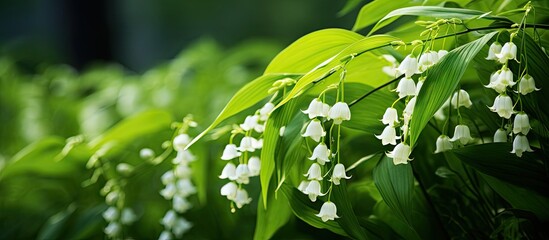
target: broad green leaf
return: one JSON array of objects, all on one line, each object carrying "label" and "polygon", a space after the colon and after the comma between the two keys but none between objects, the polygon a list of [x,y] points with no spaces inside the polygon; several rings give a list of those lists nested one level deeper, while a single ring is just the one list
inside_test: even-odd
[{"label": "broad green leaf", "polygon": [[[79,166],[87,159],[72,159],[75,161],[68,161],[64,160],[58,161],[55,160],[65,145],[64,139],[56,137],[49,137],[35,143],[30,144],[15,155],[0,171],[0,179],[22,173],[32,173],[42,175],[63,175],[79,169]],[[82,160],[82,162],[76,161],[77,160]]]},{"label": "broad green leaf", "polygon": [[[328,77],[338,71],[342,66],[342,61],[349,58],[351,56],[365,53],[369,51],[388,46],[392,42],[399,39],[386,35],[378,35],[365,38],[347,47],[332,57],[327,59],[325,63],[320,67],[314,68],[299,79],[291,91],[278,105],[278,107],[286,103],[291,99],[303,93],[306,88]],[[356,57],[360,59],[360,56]]]},{"label": "broad green leaf", "polygon": [[404,164],[394,165],[391,158],[383,156],[378,165],[374,170],[373,176],[376,186],[387,205],[405,222],[410,226],[412,226],[413,219],[412,218],[414,186],[414,177],[412,171],[412,166],[409,164]]},{"label": "broad green leaf", "polygon": [[378,22],[373,28],[368,35],[372,34],[389,23],[391,23],[388,20],[394,17],[405,16],[424,16],[436,18],[443,18],[447,19],[452,18],[456,18],[464,20],[470,19],[481,18],[491,20],[496,20],[501,21],[510,22],[507,18],[491,15],[488,13],[476,10],[459,8],[450,8],[434,6],[413,6],[411,7],[402,8],[394,10],[389,13]]},{"label": "broad green leaf", "polygon": [[268,91],[272,86],[275,81],[285,78],[296,78],[300,76],[297,74],[266,74],[257,78],[244,86],[234,95],[214,121],[212,124],[197,136],[188,144],[187,149],[220,123],[224,120],[258,103],[269,95]]},{"label": "broad green leaf", "polygon": [[[382,117],[387,108],[392,104],[397,97],[395,93],[389,92],[388,88],[382,88],[371,94],[365,98],[358,101],[362,96],[373,91],[375,88],[362,84],[350,83],[345,85],[345,96],[349,101],[349,103],[355,103],[350,106],[352,117],[350,121],[344,123],[344,126],[364,131],[371,133],[380,134],[384,126],[381,122]],[[399,108],[400,104],[397,104],[397,108]]]},{"label": "broad green leaf", "polygon": [[354,43],[363,38],[363,36],[354,32],[342,29],[324,29],[306,35],[297,40],[278,54],[271,62],[265,71],[265,74],[274,73],[306,73],[323,63],[328,59],[334,56],[349,45]]},{"label": "broad green leaf", "polygon": [[264,207],[263,199],[261,195],[257,208],[257,214],[255,231],[254,236],[254,240],[269,239],[275,234],[277,230],[287,223],[291,216],[292,212],[287,200],[284,194],[279,194],[275,196],[275,191],[269,191],[268,195],[269,199],[268,201],[267,208]]},{"label": "broad green leaf", "polygon": [[75,211],[76,207],[73,205],[69,205],[68,208],[50,217],[44,225],[38,234],[37,239],[40,240],[56,239],[60,239],[67,224]]},{"label": "broad green leaf", "polygon": [[[487,175],[481,174],[481,175],[486,181],[490,186],[495,191],[502,197],[511,204],[511,207],[524,210],[529,211],[536,215],[543,223],[549,220],[549,198],[546,196],[542,196],[537,193],[521,187],[515,185]],[[526,178],[523,174],[522,178]]]},{"label": "broad green leaf", "polygon": [[261,153],[261,163],[260,176],[261,190],[265,209],[268,202],[267,195],[269,191],[270,182],[276,165],[275,158],[276,160],[276,154],[280,144],[279,140],[280,136],[279,131],[281,127],[286,125],[291,119],[295,112],[295,105],[296,99],[283,107],[274,110],[267,121],[266,124],[263,140],[263,147]]},{"label": "broad green leaf", "polygon": [[419,92],[414,110],[415,113],[422,113],[413,115],[410,125],[410,146],[413,148],[421,132],[433,115],[451,95],[455,90],[460,80],[469,64],[480,50],[497,32],[492,32],[476,40],[462,46],[451,51],[439,62],[430,69],[424,84]]},{"label": "broad green leaf", "polygon": [[347,233],[342,229],[338,222],[332,221],[323,222],[320,218],[314,215],[318,214],[322,204],[322,201],[318,200],[315,202],[311,202],[309,198],[304,194],[295,188],[287,184],[282,184],[281,190],[288,200],[292,209],[293,213],[299,218],[308,224],[314,227],[322,229],[326,229],[331,231],[342,236],[349,237]]},{"label": "broad green leaf", "polygon": [[347,0],[347,1],[343,8],[339,11],[337,15],[339,16],[343,16],[354,10],[356,8],[362,3],[367,0]]},{"label": "broad green leaf", "polygon": [[401,8],[403,7],[419,5],[421,2],[404,1],[384,0],[375,0],[362,7],[357,17],[352,30],[357,31],[367,27],[375,23],[395,9]]},{"label": "broad green leaf", "polygon": [[146,111],[125,119],[117,124],[106,132],[90,142],[89,145],[92,150],[97,150],[105,144],[108,143],[114,143],[116,147],[121,147],[126,144],[131,143],[134,139],[145,136],[148,134],[165,129],[169,129],[170,125],[172,122],[172,115],[165,111],[152,110],[150,111]]},{"label": "broad green leaf", "polygon": [[520,158],[511,153],[512,147],[510,143],[491,143],[487,144],[468,146],[450,151],[462,161],[480,172],[506,182],[528,189],[535,191],[542,195],[549,196],[549,190],[548,185],[549,181],[549,177],[545,175],[544,166],[535,157],[536,155],[532,153],[526,153]]},{"label": "broad green leaf", "polygon": [[345,181],[341,181],[339,186],[333,186],[332,192],[333,200],[337,207],[337,211],[340,218],[336,219],[340,226],[351,236],[355,239],[373,239],[375,235],[369,232],[367,236],[365,229],[361,227],[355,214],[352,206],[349,200]]}]

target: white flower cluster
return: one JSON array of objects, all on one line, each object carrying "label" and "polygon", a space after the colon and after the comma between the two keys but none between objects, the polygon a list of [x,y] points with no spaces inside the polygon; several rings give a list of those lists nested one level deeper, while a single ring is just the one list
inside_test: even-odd
[{"label": "white flower cluster", "polygon": [[[104,175],[107,181],[100,191],[101,195],[105,196],[105,202],[109,207],[101,214],[107,223],[107,225],[104,229],[104,232],[109,239],[122,239],[123,227],[130,225],[137,220],[137,217],[133,210],[126,205],[126,195],[124,190],[125,182],[124,178],[130,175],[133,171],[133,166],[126,163],[118,163],[114,169],[116,174],[112,175]],[[103,147],[93,155],[88,163],[88,167],[93,167],[97,169],[94,175],[99,171],[100,172],[109,171],[106,169],[111,167],[111,165],[104,163],[101,159],[111,146],[109,145]]]},{"label": "white flower cluster", "polygon": [[[223,169],[219,178],[231,180],[220,189],[220,194],[231,201],[231,211],[236,211],[232,206],[233,202],[237,208],[241,208],[245,205],[250,203],[252,199],[249,197],[248,192],[241,186],[248,184],[250,177],[258,176],[260,172],[261,162],[259,156],[252,156],[252,153],[256,153],[262,149],[263,143],[263,139],[258,139],[251,136],[255,133],[260,134],[264,132],[266,120],[274,108],[274,103],[268,102],[254,114],[246,117],[244,123],[239,125],[240,129],[233,131],[233,135],[229,144],[225,146],[221,159],[228,162]],[[238,147],[232,143],[232,139],[237,134],[243,134]],[[238,164],[233,163],[233,159],[238,159]]]},{"label": "white flower cluster", "polygon": [[[325,143],[324,140],[326,133],[323,126],[323,122],[333,120],[333,124],[339,125],[344,121],[350,120],[351,114],[349,107],[346,102],[337,102],[331,107],[327,104],[323,102],[318,98],[314,98],[311,102],[308,107],[303,113],[308,115],[311,120],[308,124],[305,131],[301,136],[310,138],[314,141],[320,143],[313,149],[312,156],[308,158],[313,162],[305,175],[306,179],[299,184],[298,189],[303,193],[307,195],[312,202],[316,201],[318,196],[323,196],[327,194],[322,192],[322,183],[326,174],[331,170],[333,174],[329,180],[332,184],[339,185],[341,179],[348,179],[351,177],[346,175],[345,166],[339,162],[324,174],[322,173],[322,169],[326,167],[328,162],[331,162],[332,152]],[[338,217],[336,205],[328,199],[322,206],[319,213],[316,216],[320,217],[323,221],[333,220]]]},{"label": "white flower cluster", "polygon": [[[436,141],[436,148],[435,153],[438,153],[453,149],[454,147],[454,143],[465,145],[472,142],[474,140],[471,136],[469,127],[467,125],[460,123],[455,127],[454,131],[454,135],[451,139],[447,135],[443,134],[438,137]],[[459,112],[459,108],[462,107],[470,108],[472,105],[468,92],[462,89],[459,89],[446,101],[449,102],[443,105],[448,105],[455,109]],[[439,110],[440,112],[444,107],[444,106]],[[442,114],[445,118],[446,117]]]},{"label": "white flower cluster", "polygon": [[[511,132],[510,129],[499,128],[494,135],[494,142],[508,142],[508,137],[511,133],[515,135],[513,142],[513,149],[511,152],[521,157],[524,152],[532,152],[529,142],[526,136],[531,128],[528,115],[522,110],[518,112],[514,110],[514,105],[512,98],[508,94],[508,92],[521,94],[517,96],[521,102],[520,95],[526,95],[539,90],[535,85],[534,79],[526,73],[519,77],[519,81],[515,83],[513,73],[508,67],[508,61],[513,60],[517,61],[517,47],[512,41],[505,43],[503,46],[497,41],[490,45],[487,60],[495,60],[502,64],[502,68],[491,75],[489,84],[486,87],[494,90],[500,94],[495,98],[493,106],[489,107],[491,111],[496,113],[502,118],[510,120],[514,114],[513,128]],[[514,86],[518,86],[516,91],[510,91]]]},{"label": "white flower cluster", "polygon": [[196,189],[191,180],[192,169],[190,168],[189,163],[197,159],[190,150],[185,150],[191,139],[187,134],[183,133],[176,136],[173,140],[173,148],[177,153],[176,157],[172,160],[173,168],[169,170],[162,175],[161,180],[165,188],[160,191],[160,195],[164,197],[167,200],[171,200],[172,207],[166,213],[160,222],[164,227],[164,230],[159,237],[159,240],[167,240],[175,238],[179,238],[192,227],[192,224],[180,215],[189,210],[192,206],[187,198],[191,195],[196,193]]}]

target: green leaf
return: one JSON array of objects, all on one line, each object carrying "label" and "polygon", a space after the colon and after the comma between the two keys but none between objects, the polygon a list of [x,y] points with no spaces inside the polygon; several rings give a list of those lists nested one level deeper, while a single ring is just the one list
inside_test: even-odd
[{"label": "green leaf", "polygon": [[293,212],[296,216],[308,224],[314,227],[322,229],[326,229],[343,236],[349,237],[347,233],[342,229],[338,222],[332,221],[323,222],[319,217],[315,216],[319,211],[323,203],[319,199],[315,202],[311,202],[307,196],[288,184],[282,184],[281,189],[284,195],[285,195],[289,202]]},{"label": "green leaf", "polygon": [[285,78],[296,78],[300,76],[297,74],[282,74],[266,74],[250,82],[240,89],[231,99],[210,126],[198,135],[187,145],[187,149],[220,123],[224,120],[249,108],[269,96],[268,90],[270,89],[275,81]]},{"label": "green leaf", "polygon": [[85,159],[76,159],[79,160],[83,160],[82,162],[76,161],[68,161],[64,160],[58,161],[55,160],[65,145],[64,139],[56,137],[49,137],[29,145],[17,153],[4,167],[0,172],[0,179],[6,178],[10,176],[25,173],[31,173],[43,175],[63,175],[68,174],[78,169],[80,164],[82,164]]},{"label": "green leaf", "polygon": [[[511,204],[513,208],[521,209],[532,212],[534,214],[543,222],[549,221],[549,198],[545,196],[541,196],[535,192],[529,190],[515,185],[487,175],[481,174],[481,175],[486,181],[490,186],[495,191],[502,197]],[[522,178],[526,177],[523,174]]]},{"label": "green leaf", "polygon": [[450,8],[434,6],[413,6],[409,7],[397,9],[391,12],[381,19],[373,28],[368,35],[370,35],[390,23],[388,20],[394,17],[405,16],[424,16],[436,18],[442,18],[447,19],[452,18],[456,18],[464,20],[477,18],[481,18],[491,20],[496,20],[501,21],[510,22],[510,20],[504,17],[495,16],[481,11],[469,9],[457,8]]},{"label": "green leaf", "polygon": [[404,7],[409,6],[419,5],[420,3],[416,3],[409,1],[380,0],[375,0],[362,7],[357,17],[352,30],[357,31],[367,27],[375,23],[395,9]]},{"label": "green leaf", "polygon": [[460,80],[469,64],[480,50],[497,32],[493,32],[483,36],[483,37],[462,46],[451,51],[439,62],[430,69],[424,84],[419,92],[414,110],[415,113],[422,113],[413,115],[410,125],[410,146],[413,148],[419,136],[423,129],[434,114],[452,94],[457,87]]},{"label": "green leaf", "polygon": [[462,161],[480,172],[506,182],[528,189],[535,191],[541,195],[549,196],[549,187],[548,189],[549,178],[545,173],[543,164],[535,158],[535,153],[524,153],[521,159],[514,154],[511,154],[512,146],[510,143],[490,143],[488,144],[476,145],[468,146],[450,151]]},{"label": "green leaf", "polygon": [[[278,105],[277,107],[286,103],[291,99],[303,93],[307,88],[321,80],[325,79],[339,70],[342,66],[342,61],[348,60],[350,56],[366,53],[366,52],[387,46],[392,42],[399,39],[394,37],[386,35],[378,35],[376,36],[368,37],[354,43],[344,49],[335,55],[328,59],[321,65],[313,69],[300,78],[291,91]],[[361,56],[357,56],[358,59]]]},{"label": "green leaf", "polygon": [[269,191],[270,182],[276,165],[275,158],[276,160],[276,154],[280,144],[279,141],[280,136],[279,131],[281,127],[286,125],[291,119],[295,112],[295,101],[291,101],[290,103],[280,108],[274,110],[267,121],[266,124],[263,141],[263,147],[261,153],[261,160],[260,179],[262,196],[264,200],[263,204],[266,209],[267,205],[267,195]]},{"label": "green leaf", "polygon": [[115,144],[115,148],[122,148],[123,146],[132,142],[136,139],[164,129],[169,129],[172,122],[172,116],[169,112],[156,110],[152,110],[150,111],[146,111],[125,119],[120,122],[106,132],[89,143],[91,149],[95,151],[102,147],[104,144],[111,143]]},{"label": "green leaf", "polygon": [[383,199],[392,210],[405,222],[410,226],[412,226],[413,219],[412,218],[413,199],[414,189],[413,191],[414,183],[414,179],[411,164],[404,164],[394,165],[392,159],[384,155],[375,169],[374,168],[373,175],[374,181]]},{"label": "green leaf", "polygon": [[271,239],[278,229],[287,223],[291,216],[292,212],[287,199],[283,194],[275,195],[275,191],[269,191],[268,197],[269,197],[267,208],[264,208],[263,197],[260,197],[259,203],[257,207],[257,215],[255,231],[254,236],[254,240]]},{"label": "green leaf", "polygon": [[374,235],[373,233],[369,233],[369,235],[366,235],[365,229],[361,227],[355,214],[351,204],[348,197],[347,189],[345,181],[341,181],[339,186],[333,186],[333,201],[336,205],[338,214],[341,218],[336,219],[340,226],[351,236],[355,239],[373,239]]},{"label": "green leaf", "polygon": [[359,6],[361,3],[365,1],[366,0],[347,0],[347,1],[343,8],[339,11],[337,15],[339,16],[343,16],[349,13]]},{"label": "green leaf", "polygon": [[306,73],[323,63],[328,59],[338,54],[341,50],[363,38],[363,36],[354,32],[342,29],[325,29],[323,30],[316,31],[302,37],[280,52],[271,62],[265,70],[265,74],[274,73]]},{"label": "green leaf", "polygon": [[68,205],[70,206],[66,209],[50,217],[44,225],[38,234],[37,239],[40,240],[56,239],[60,239],[66,226],[76,209],[75,205]]}]

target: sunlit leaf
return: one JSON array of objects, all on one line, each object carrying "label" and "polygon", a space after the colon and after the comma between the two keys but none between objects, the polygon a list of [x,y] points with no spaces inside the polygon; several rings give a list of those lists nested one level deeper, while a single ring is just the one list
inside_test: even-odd
[{"label": "sunlit leaf", "polygon": [[295,78],[300,76],[296,74],[266,74],[250,82],[243,87],[234,95],[214,121],[202,132],[189,143],[187,147],[188,148],[200,139],[211,130],[224,120],[249,108],[269,96],[268,90],[270,89],[275,81],[285,78]]}]

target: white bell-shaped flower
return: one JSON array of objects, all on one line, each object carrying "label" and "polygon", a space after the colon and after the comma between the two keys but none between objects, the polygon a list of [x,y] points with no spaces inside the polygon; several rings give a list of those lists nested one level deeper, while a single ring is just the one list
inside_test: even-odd
[{"label": "white bell-shaped flower", "polygon": [[[415,104],[417,99],[418,98],[414,97],[406,104],[404,111],[403,109],[404,125],[408,125],[409,122],[413,113],[415,106]],[[404,132],[406,132],[405,130]]]},{"label": "white bell-shaped flower", "polygon": [[321,181],[323,178],[320,165],[317,163],[313,163],[308,170],[307,174],[304,175],[309,179],[307,180],[316,180]]},{"label": "white bell-shaped flower", "polygon": [[385,154],[389,157],[394,159],[393,160],[394,165],[402,164],[406,164],[413,159],[408,158],[411,153],[411,149],[410,146],[402,142],[395,146],[395,147],[393,151],[387,153]]},{"label": "white bell-shaped flower", "polygon": [[511,152],[512,153],[516,154],[518,157],[522,157],[522,156],[524,152],[533,152],[529,144],[529,142],[526,136],[519,134],[517,134],[513,142],[513,148]]},{"label": "white bell-shaped flower", "polygon": [[534,91],[538,91],[541,89],[536,88],[534,79],[531,76],[527,74],[524,76],[523,76],[519,82],[518,88],[518,92],[523,95],[525,95]]},{"label": "white bell-shaped flower", "polygon": [[308,114],[309,118],[312,119],[318,117],[325,117],[328,115],[324,115],[323,109],[324,105],[324,103],[318,98],[314,98],[309,105],[308,109],[304,110],[302,110],[303,113]]},{"label": "white bell-shaped flower", "polygon": [[172,233],[169,231],[166,230],[162,231],[158,239],[159,240],[172,240],[173,238]]},{"label": "white bell-shaped flower", "polygon": [[447,52],[449,51],[442,49],[438,51],[438,57],[439,61],[445,56],[449,53]]},{"label": "white bell-shaped flower", "polygon": [[351,177],[352,176],[347,176],[346,173],[345,167],[343,164],[339,163],[334,166],[334,167],[331,179],[329,180],[332,181],[335,185],[339,185],[341,179],[350,179]]},{"label": "white bell-shaped flower", "polygon": [[169,185],[167,184],[171,183],[175,182],[175,176],[173,171],[170,170],[166,172],[161,176],[161,180],[164,185]]},{"label": "white bell-shaped flower", "polygon": [[248,184],[249,182],[249,170],[247,164],[242,164],[239,164],[236,169],[236,178],[237,176],[236,182],[242,184]]},{"label": "white bell-shaped flower", "polygon": [[324,117],[328,117],[331,109],[330,105],[329,105],[325,103],[323,103],[322,108],[322,115],[320,116]]},{"label": "white bell-shaped flower", "polygon": [[241,208],[245,205],[250,203],[252,199],[249,197],[247,191],[244,189],[238,189],[236,193],[236,198],[232,201],[234,201],[237,207],[237,208]]},{"label": "white bell-shaped flower", "polygon": [[511,59],[515,59],[516,61],[517,47],[513,42],[508,42],[504,44],[499,54],[496,54],[500,63],[504,63],[508,61],[507,60]]},{"label": "white bell-shaped flower", "polygon": [[239,152],[237,146],[234,144],[229,144],[225,146],[221,159],[224,160],[230,160],[241,156],[241,152]]},{"label": "white bell-shaped flower", "polygon": [[178,178],[187,178],[191,177],[192,173],[192,171],[190,167],[186,164],[180,164],[178,165],[177,165],[174,171],[174,175]]},{"label": "white bell-shaped flower", "polygon": [[177,155],[176,156],[173,160],[172,163],[175,164],[186,163],[191,162],[196,160],[196,156],[194,156],[190,150],[185,150],[183,151],[177,151]]},{"label": "white bell-shaped flower", "polygon": [[233,163],[229,162],[230,163],[227,163],[223,169],[221,175],[218,177],[221,179],[225,179],[236,180],[237,178],[236,171],[236,167]]},{"label": "white bell-shaped flower", "polygon": [[176,183],[177,190],[177,194],[181,196],[186,197],[192,194],[194,194],[196,193],[196,189],[194,185],[192,183],[190,179],[179,179]]},{"label": "white bell-shaped flower", "polygon": [[500,95],[495,98],[494,105],[491,107],[489,107],[492,112],[496,112],[499,116],[508,119],[512,116],[513,112],[514,113],[512,100],[509,96],[505,95]]},{"label": "white bell-shaped flower", "polygon": [[190,202],[185,198],[180,196],[174,196],[172,204],[173,209],[177,212],[179,213],[183,213],[190,209],[192,206]]},{"label": "white bell-shaped flower", "polygon": [[375,137],[381,140],[383,145],[389,145],[387,144],[396,145],[396,140],[401,138],[400,137],[396,135],[396,130],[393,126],[389,125],[387,126],[386,126],[381,134],[382,135],[375,135]]},{"label": "white bell-shaped flower", "polygon": [[282,137],[283,137],[286,129],[286,126],[282,126],[279,130],[279,136]]},{"label": "white bell-shaped flower", "polygon": [[337,102],[331,107],[329,111],[328,118],[333,120],[335,125],[336,124],[340,124],[343,122],[341,121],[346,121],[350,120],[351,116],[351,113],[348,104],[344,102]]},{"label": "white bell-shaped flower", "polygon": [[513,86],[516,84],[513,80],[513,74],[508,68],[504,67],[502,69],[497,71],[491,75],[490,82],[486,87],[494,89],[496,92],[501,93],[505,93],[508,86]]},{"label": "white bell-shaped flower", "polygon": [[436,148],[435,153],[440,153],[445,151],[450,150],[453,148],[453,145],[449,137],[445,135],[441,135],[437,138],[436,143]]},{"label": "white bell-shaped flower", "polygon": [[240,124],[240,126],[244,131],[248,131],[254,129],[258,124],[259,116],[255,115],[250,115],[246,117],[244,123],[242,124]]},{"label": "white bell-shaped flower", "polygon": [[522,133],[523,135],[527,135],[531,128],[529,121],[529,118],[527,114],[523,112],[519,112],[515,117],[513,125],[513,133],[518,134],[518,133]]},{"label": "white bell-shaped flower", "polygon": [[472,141],[473,139],[470,134],[470,130],[468,126],[466,125],[462,125],[460,124],[455,127],[454,135],[452,139],[449,140],[453,142],[459,141],[462,145],[464,145]]},{"label": "white bell-shaped flower", "polygon": [[438,62],[438,53],[434,51],[429,51],[427,52],[426,52],[420,56],[418,64],[418,70],[422,72],[426,70],[430,67]]},{"label": "white bell-shaped flower", "polygon": [[115,222],[111,222],[105,227],[104,232],[105,234],[111,238],[113,238],[117,236],[121,233],[122,227],[120,223]]},{"label": "white bell-shaped flower", "polygon": [[327,145],[323,142],[319,143],[314,149],[312,155],[309,159],[314,161],[315,159],[320,165],[324,165],[325,163],[330,161],[329,159],[331,151],[328,149]]},{"label": "white bell-shaped flower", "polygon": [[242,152],[253,152],[257,149],[254,146],[254,142],[257,141],[256,139],[252,137],[246,136],[247,137],[243,137],[238,148],[239,151]]},{"label": "white bell-shaped flower", "polygon": [[339,216],[337,214],[337,209],[336,205],[332,202],[328,201],[323,204],[320,210],[320,212],[315,216],[319,217],[325,222],[329,220],[335,220],[335,218],[339,218]]},{"label": "white bell-shaped flower", "polygon": [[252,144],[253,148],[257,149],[261,149],[263,146],[263,139],[257,139],[253,138]]},{"label": "white bell-shaped flower", "polygon": [[102,213],[103,218],[108,222],[112,222],[118,219],[120,215],[119,210],[115,207],[110,206],[106,211]]},{"label": "white bell-shaped flower", "polygon": [[502,142],[507,142],[507,131],[505,129],[499,128],[495,133],[493,138],[495,139],[493,140],[495,143]]},{"label": "white bell-shaped flower", "polygon": [[311,201],[314,202],[316,201],[318,196],[324,196],[325,194],[321,192],[321,186],[319,182],[320,181],[312,180],[308,185],[305,191],[308,195]]},{"label": "white bell-shaped flower", "polygon": [[192,223],[181,217],[178,217],[172,229],[173,232],[176,237],[179,238],[192,227]]},{"label": "white bell-shaped flower", "polygon": [[259,111],[259,120],[261,121],[265,121],[269,118],[268,117],[273,110],[275,106],[273,103],[269,102],[268,101]]},{"label": "white bell-shaped flower", "polygon": [[406,77],[409,78],[417,72],[418,72],[418,63],[417,58],[416,58],[410,54],[406,56],[399,66],[398,69],[399,72],[405,74]]},{"label": "white bell-shaped flower", "polygon": [[382,120],[381,120],[383,124],[391,126],[395,126],[397,124],[395,123],[400,123],[398,119],[398,114],[396,109],[392,107],[388,107],[390,108],[387,108],[383,116]]},{"label": "white bell-shaped flower", "polygon": [[223,196],[226,196],[228,200],[234,200],[236,197],[236,195],[238,187],[236,183],[234,182],[229,182],[222,186],[220,190],[220,194]]},{"label": "white bell-shaped flower", "polygon": [[260,173],[261,163],[260,158],[256,156],[252,156],[248,161],[249,177],[258,176]]},{"label": "white bell-shaped flower", "polygon": [[398,74],[398,67],[393,65],[389,66],[383,66],[382,68],[382,72],[383,72],[387,75],[391,77],[396,77]]},{"label": "white bell-shaped flower", "polygon": [[173,146],[176,151],[183,151],[188,144],[190,143],[191,139],[188,134],[180,134],[176,136],[173,141]]},{"label": "white bell-shaped flower", "polygon": [[176,185],[173,183],[169,183],[171,184],[167,184],[165,188],[160,191],[160,195],[164,197],[167,200],[171,200],[177,191]]},{"label": "white bell-shaped flower", "polygon": [[[458,97],[458,92],[455,92],[452,97],[451,99],[451,103],[452,107],[456,108],[463,106],[467,108],[470,108],[472,105],[469,95],[465,90],[461,89],[459,91],[459,95]],[[459,97],[459,101],[458,103],[458,99]]]},{"label": "white bell-shaped flower", "polygon": [[305,137],[309,137],[315,141],[315,142],[319,142],[322,136],[323,138],[326,134],[326,133],[323,128],[320,121],[316,119],[313,119],[308,125],[305,132],[302,136]]},{"label": "white bell-shaped flower", "polygon": [[171,210],[170,210],[168,211],[167,211],[163,218],[161,220],[161,224],[167,229],[172,229],[172,228],[175,224],[177,219],[177,215],[175,211]]},{"label": "white bell-shaped flower", "polygon": [[500,59],[495,55],[499,55],[500,54],[502,49],[502,45],[498,42],[494,42],[490,45],[488,55],[486,58],[488,60],[496,60]]},{"label": "white bell-shaped flower", "polygon": [[121,223],[127,225],[131,224],[137,220],[137,216],[134,211],[130,208],[124,208],[122,211],[121,215],[120,220]]},{"label": "white bell-shaped flower", "polygon": [[304,180],[302,181],[301,181],[298,187],[297,187],[299,191],[305,194],[309,194],[306,191],[307,188],[310,182],[311,181]]},{"label": "white bell-shaped flower", "polygon": [[403,77],[399,82],[396,89],[394,90],[399,93],[398,94],[399,98],[402,98],[408,96],[414,96],[416,93],[416,87],[415,83],[412,78],[407,77]]},{"label": "white bell-shaped flower", "polygon": [[151,159],[155,157],[155,153],[152,149],[148,148],[145,148],[141,149],[139,153],[141,158],[144,159]]}]

